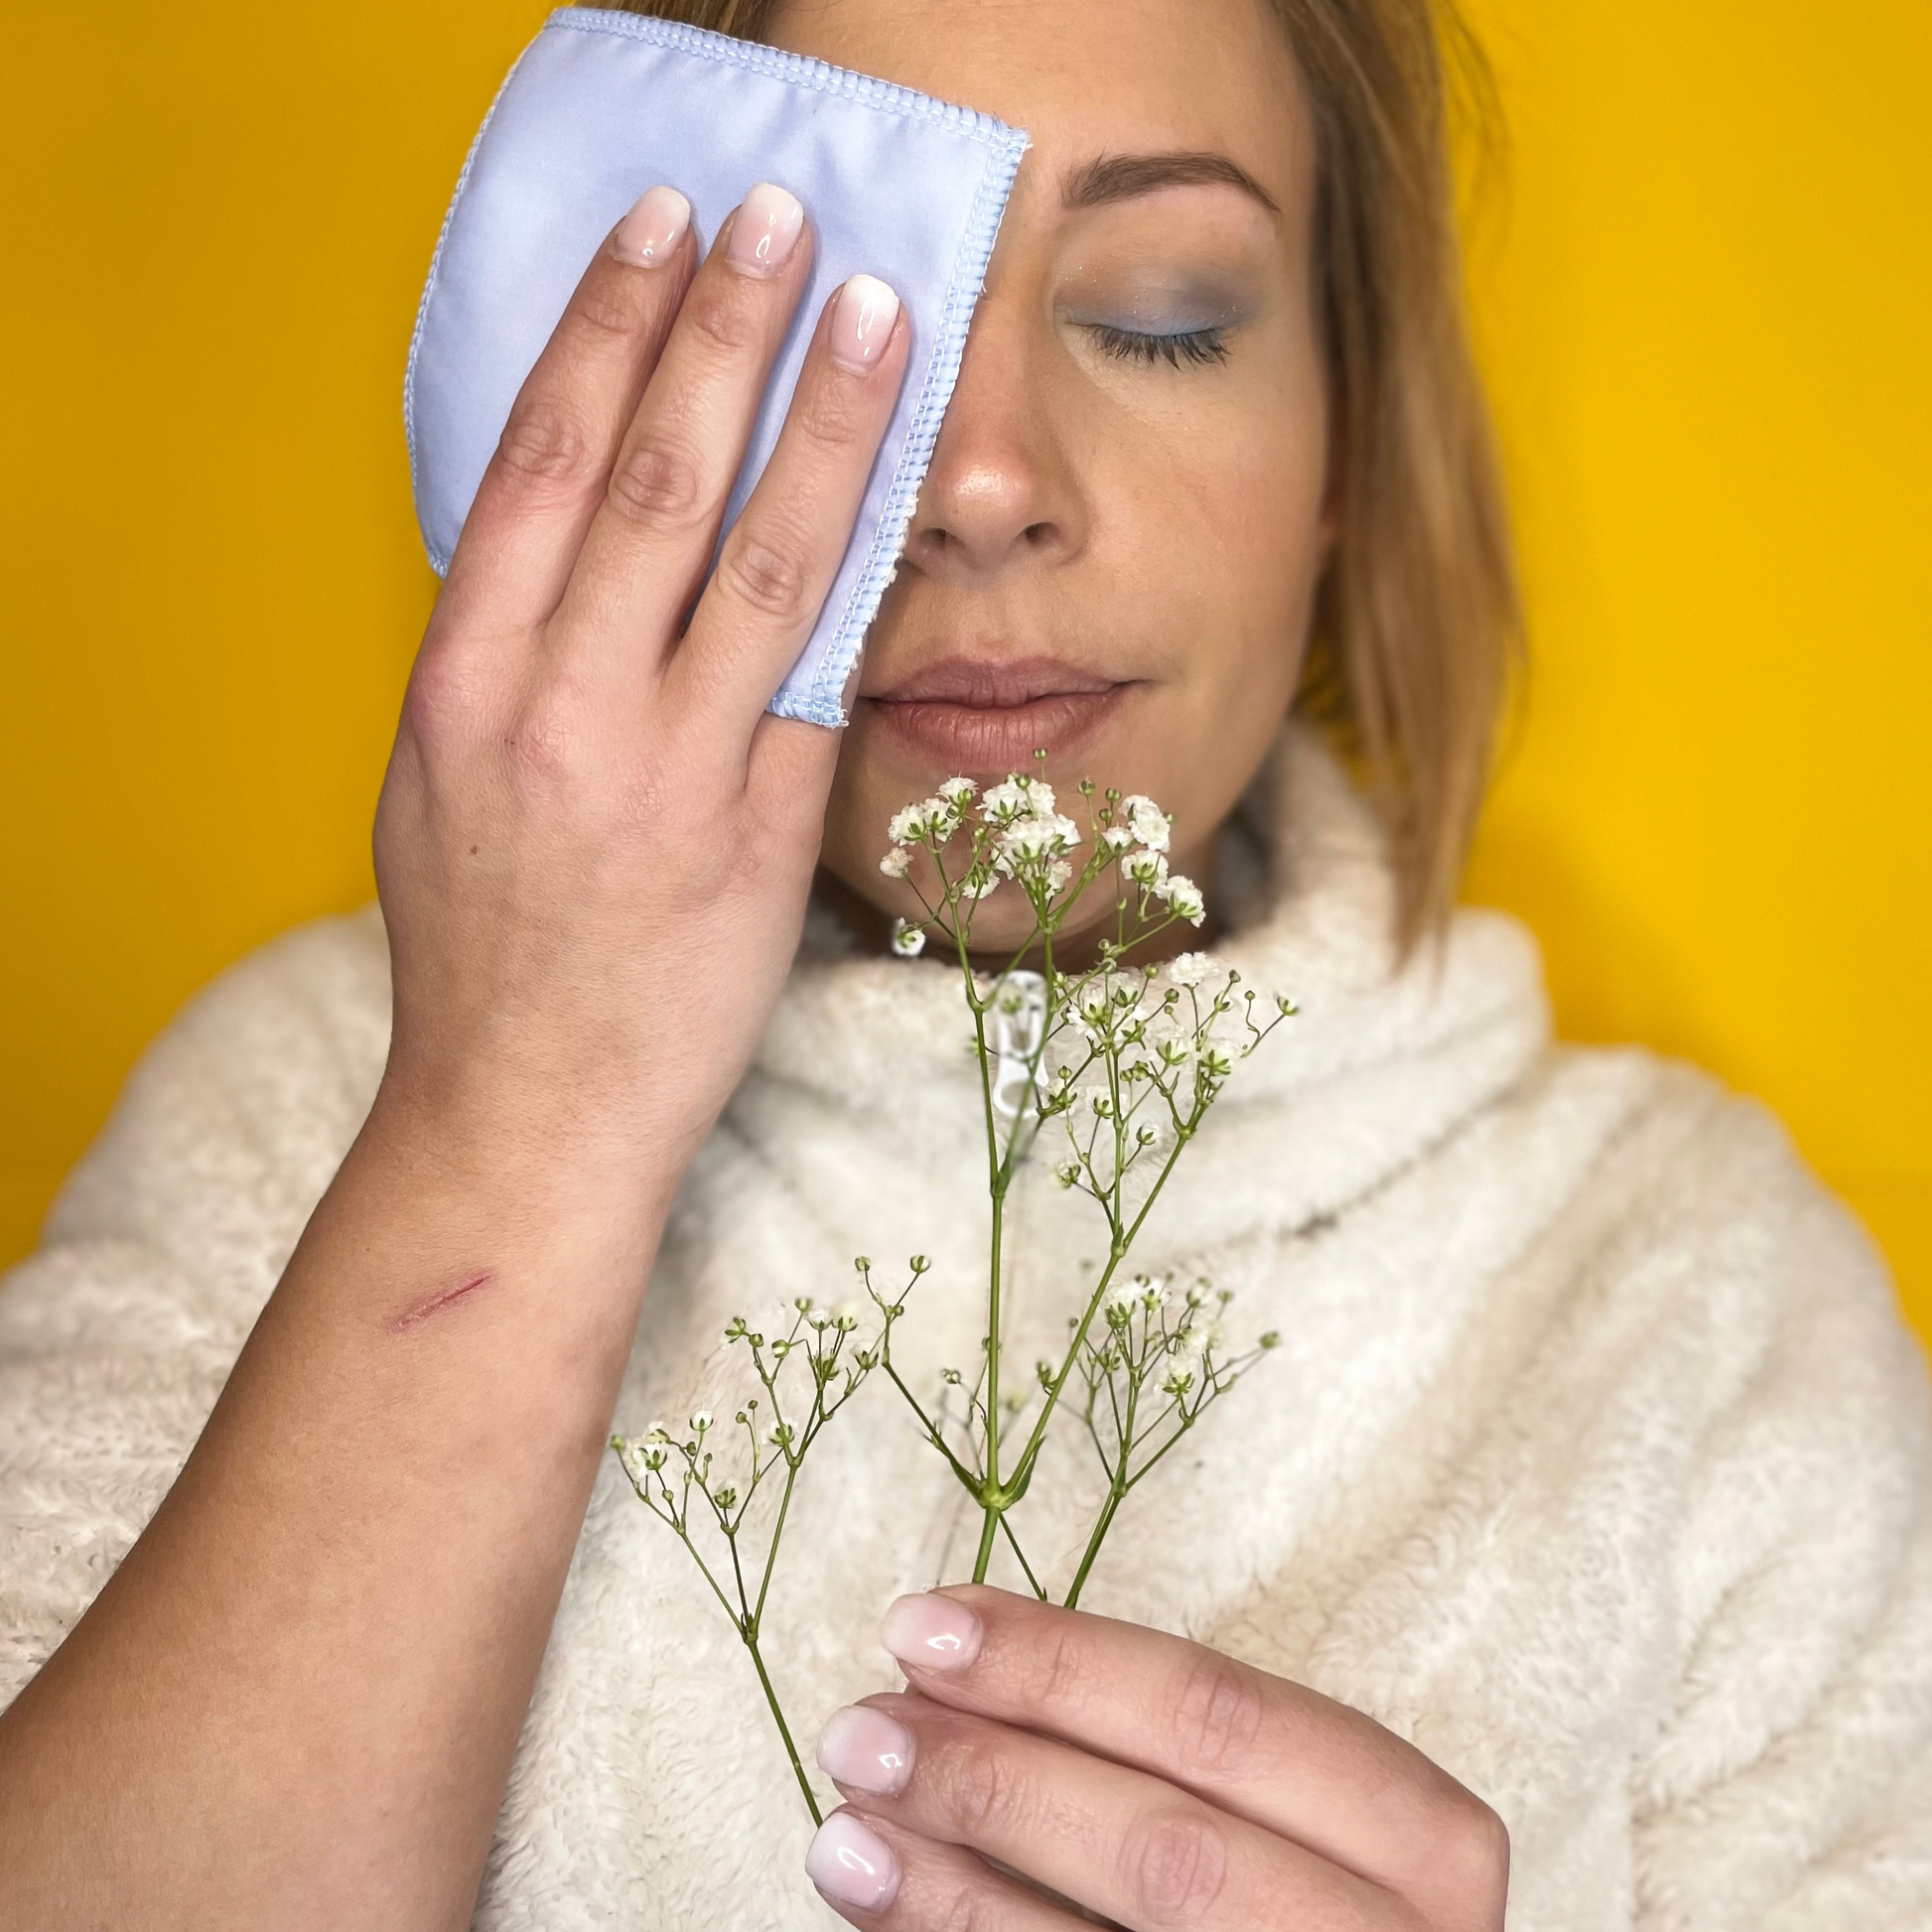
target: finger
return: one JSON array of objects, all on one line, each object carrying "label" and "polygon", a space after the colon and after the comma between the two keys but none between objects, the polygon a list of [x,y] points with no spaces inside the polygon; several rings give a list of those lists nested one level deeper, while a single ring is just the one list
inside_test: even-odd
[{"label": "finger", "polygon": [[563,316],[516,398],[452,559],[441,602],[447,615],[484,634],[539,625],[553,614],[563,593],[612,466],[697,266],[688,200],[672,188],[649,190],[612,232],[582,278]]},{"label": "finger", "polygon": [[1007,1932],[1070,1932],[1080,1921],[1039,1894],[993,1870],[979,1857],[957,1846],[935,1843],[881,1818],[846,1807],[829,1815],[807,1851],[806,1872],[828,1903],[852,1924],[887,1932],[956,1932],[956,1928],[980,1926]]},{"label": "finger", "polygon": [[844,735],[801,721],[766,715],[759,719],[752,733],[746,780],[746,803],[759,827],[762,844],[775,852],[796,839],[804,849],[797,855],[804,861],[814,860],[823,838],[825,811]]},{"label": "finger", "polygon": [[558,614],[557,645],[572,665],[610,676],[658,673],[709,567],[726,503],[746,453],[771,367],[784,339],[808,273],[812,243],[799,203],[783,189],[763,184],[748,194],[698,271],[617,456]]},{"label": "finger", "polygon": [[1507,1870],[1507,1839],[1494,1813],[1422,1753],[1365,1716],[1318,1694],[1177,1637],[970,1585],[897,1601],[888,1613],[885,1638],[915,1690],[959,1709],[1022,1725],[1170,1782],[1420,1904],[1497,1894]]},{"label": "finger", "polygon": [[967,1849],[1136,1932],[1170,1932],[1211,1926],[1233,1932],[1285,1923],[1414,1932],[1418,1917],[1398,1896],[1293,1843],[1148,1774],[1027,1730],[957,1711],[910,1693],[874,1698],[833,1715],[819,1743],[819,1761],[847,1799],[878,1818],[937,1842]]},{"label": "finger", "polygon": [[854,276],[833,297],[820,321],[770,460],[729,536],[667,680],[667,691],[705,727],[754,715],[767,704],[808,639],[841,564],[905,371],[910,334],[895,291],[871,276]]}]

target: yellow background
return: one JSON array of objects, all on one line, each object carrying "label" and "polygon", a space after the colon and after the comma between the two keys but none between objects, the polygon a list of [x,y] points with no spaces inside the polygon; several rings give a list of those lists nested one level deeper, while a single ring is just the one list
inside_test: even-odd
[{"label": "yellow background", "polygon": [[[1923,741],[1932,700],[1932,10],[1920,0],[1476,1],[1515,134],[1509,184],[1475,233],[1474,296],[1520,512],[1537,653],[1530,709],[1473,866],[1472,894],[1524,912],[1545,940],[1563,1026],[1579,1038],[1639,1038],[1697,1058],[1773,1103],[1889,1248],[1918,1320],[1932,1332],[1931,814]],[[414,534],[397,407],[403,355],[419,284],[463,151],[498,77],[545,10],[530,0],[353,0],[288,9],[204,0],[182,8],[20,10],[8,29],[0,104],[7,198],[0,811],[0,1262],[18,1254],[141,1045],[214,970],[285,925],[368,896],[367,825],[401,682],[433,589]]]}]

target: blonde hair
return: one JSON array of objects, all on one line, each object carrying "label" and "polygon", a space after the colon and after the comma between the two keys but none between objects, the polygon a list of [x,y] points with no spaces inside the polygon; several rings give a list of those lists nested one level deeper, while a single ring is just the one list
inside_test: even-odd
[{"label": "blonde hair", "polygon": [[[1399,894],[1399,939],[1404,950],[1445,924],[1482,803],[1520,644],[1520,608],[1507,507],[1486,403],[1469,345],[1449,144],[1452,81],[1482,130],[1494,128],[1494,98],[1480,51],[1449,0],[1263,0],[1283,22],[1319,135],[1314,260],[1340,466],[1337,546],[1321,588],[1299,707],[1335,738],[1384,817]],[[759,40],[783,0],[620,0],[625,9]]]}]

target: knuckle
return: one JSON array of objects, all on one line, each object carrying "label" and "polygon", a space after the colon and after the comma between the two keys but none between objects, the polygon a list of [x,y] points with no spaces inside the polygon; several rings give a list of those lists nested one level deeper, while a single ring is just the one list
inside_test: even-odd
[{"label": "knuckle", "polygon": [[576,709],[558,691],[546,689],[533,694],[519,709],[503,734],[503,757],[519,788],[531,791],[557,791],[568,787],[581,771],[585,760],[585,731]]},{"label": "knuckle", "polygon": [[566,489],[584,484],[595,466],[591,440],[577,416],[547,401],[515,408],[502,433],[496,452],[498,474],[512,485],[525,489]]},{"label": "knuckle", "polygon": [[627,342],[637,333],[638,317],[632,304],[624,300],[620,288],[602,276],[594,276],[576,291],[568,312],[571,325],[582,334]]},{"label": "knuckle", "polygon": [[1226,1839],[1211,1815],[1203,1811],[1166,1811],[1150,1816],[1123,1840],[1121,1878],[1126,1894],[1137,1907],[1135,1917],[1185,1926],[1202,1922],[1225,1890],[1230,1863]]},{"label": "knuckle", "polygon": [[848,450],[859,444],[865,419],[851,394],[824,383],[814,383],[800,388],[793,409],[792,421],[798,434],[813,445],[836,454]]},{"label": "knuckle", "polygon": [[963,1877],[944,1902],[937,1924],[937,1932],[1011,1932],[1013,1922],[1011,1901],[999,1896],[987,1884]]},{"label": "knuckle", "polygon": [[614,509],[627,520],[680,527],[695,521],[704,502],[704,489],[698,468],[685,453],[661,441],[640,439],[624,450],[612,474],[607,496]]},{"label": "knuckle", "polygon": [[482,680],[475,659],[448,643],[425,648],[412,670],[402,705],[403,722],[411,737],[433,755],[465,736],[482,712]]},{"label": "knuckle", "polygon": [[1476,1901],[1499,1901],[1507,1889],[1511,1853],[1508,1830],[1498,1812],[1463,1787],[1453,1784],[1436,1801],[1437,1818],[1425,1837],[1428,1848],[1424,1861],[1432,1886],[1448,1897]]},{"label": "knuckle", "polygon": [[1197,1654],[1178,1683],[1170,1722],[1184,1778],[1239,1773],[1250,1759],[1266,1719],[1265,1697],[1256,1675],[1234,1660],[1209,1650]]},{"label": "knuckle", "polygon": [[683,310],[683,321],[701,347],[721,359],[737,361],[756,347],[761,331],[759,321],[745,297],[745,287],[726,287],[721,280],[694,288]]},{"label": "knuckle", "polygon": [[996,1830],[1003,1836],[1023,1823],[1030,1804],[1026,1784],[1011,1755],[992,1740],[956,1740],[945,1754],[945,1785],[949,1811],[969,1842]]},{"label": "knuckle", "polygon": [[1030,1701],[1038,1709],[1060,1711],[1083,1704],[1089,1692],[1088,1671],[1084,1650],[1079,1640],[1080,1626],[1072,1616],[1055,1615],[1048,1618],[1048,1635],[1038,1651]]},{"label": "knuckle", "polygon": [[796,621],[804,617],[810,578],[799,544],[788,533],[746,531],[741,527],[727,546],[719,567],[720,580],[730,595],[765,616],[779,621]]}]

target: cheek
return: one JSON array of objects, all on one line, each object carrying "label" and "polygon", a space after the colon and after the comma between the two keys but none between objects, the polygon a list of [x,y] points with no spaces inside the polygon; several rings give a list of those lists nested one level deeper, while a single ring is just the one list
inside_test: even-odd
[{"label": "cheek", "polygon": [[1277,680],[1291,687],[1325,555],[1323,516],[1327,491],[1328,430],[1325,395],[1312,365],[1266,384],[1230,388],[1208,406],[1175,410],[1168,422],[1143,422],[1140,435],[1113,441],[1103,461],[1107,477],[1095,494],[1119,506],[1105,539],[1113,567],[1153,622],[1169,632],[1189,679],[1279,667]]}]

